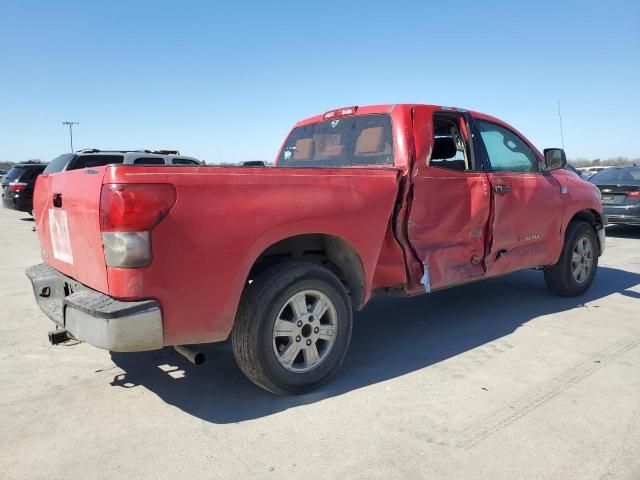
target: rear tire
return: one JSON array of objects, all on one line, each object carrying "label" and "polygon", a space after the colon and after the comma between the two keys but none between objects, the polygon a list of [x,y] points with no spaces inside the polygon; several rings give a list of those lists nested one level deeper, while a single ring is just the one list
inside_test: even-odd
[{"label": "rear tire", "polygon": [[565,236],[565,240],[560,258],[556,264],[548,267],[544,271],[544,277],[548,288],[556,294],[569,297],[581,295],[589,288],[595,277],[598,264],[599,246],[594,228],[588,222],[574,221],[569,224]]},{"label": "rear tire", "polygon": [[339,279],[330,271],[313,263],[297,261],[290,261],[270,268],[263,272],[246,288],[241,301],[232,334],[232,344],[236,362],[245,375],[257,385],[275,394],[299,394],[312,390],[332,377],[341,365],[349,346],[352,328],[352,312],[347,293]]}]

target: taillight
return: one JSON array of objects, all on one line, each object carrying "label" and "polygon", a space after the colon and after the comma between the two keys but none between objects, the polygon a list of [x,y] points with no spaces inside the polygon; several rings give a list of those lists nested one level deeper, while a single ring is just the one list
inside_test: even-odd
[{"label": "taillight", "polygon": [[26,186],[27,188],[27,183],[16,182],[8,183],[8,187],[9,191],[18,192],[22,191]]},{"label": "taillight", "polygon": [[100,207],[100,221],[101,231],[150,231],[165,217],[176,201],[176,192],[174,186],[167,184],[107,184],[102,187]]},{"label": "taillight", "polygon": [[626,192],[626,196],[633,198],[640,198],[640,191],[629,191],[631,192]]},{"label": "taillight", "polygon": [[105,262],[107,266],[123,268],[134,268],[143,267],[149,265],[151,261],[151,252],[149,232],[146,231],[142,232],[103,232],[102,236]]},{"label": "taillight", "polygon": [[174,186],[167,184],[107,184],[102,187],[100,207],[100,224],[102,235],[105,261],[108,266],[124,268],[135,268],[148,265],[151,260],[151,251],[150,232],[168,213],[176,202],[176,192]]}]

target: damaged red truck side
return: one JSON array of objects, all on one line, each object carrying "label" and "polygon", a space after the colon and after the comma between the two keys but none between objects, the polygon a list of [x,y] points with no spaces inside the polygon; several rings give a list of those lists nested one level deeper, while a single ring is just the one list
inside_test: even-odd
[{"label": "damaged red truck side", "polygon": [[177,346],[181,352],[194,353],[185,346],[231,339],[238,366],[253,382],[275,393],[300,393],[316,387],[334,374],[344,358],[351,337],[352,309],[362,309],[374,292],[411,296],[530,268],[542,269],[549,289],[561,295],[580,295],[591,285],[605,242],[604,219],[598,189],[562,167],[567,163],[563,150],[550,148],[541,153],[518,131],[494,117],[461,109],[406,104],[341,108],[297,123],[285,141],[272,168],[112,165],[40,175],[35,193],[34,210],[44,263],[27,270],[39,306],[57,325],[56,341],[72,337],[113,351],[138,351]]}]

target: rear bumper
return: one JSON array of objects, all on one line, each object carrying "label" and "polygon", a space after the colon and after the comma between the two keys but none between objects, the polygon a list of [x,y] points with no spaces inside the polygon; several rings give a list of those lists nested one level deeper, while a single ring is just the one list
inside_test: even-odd
[{"label": "rear bumper", "polygon": [[4,208],[11,209],[15,209],[14,203],[13,202],[13,198],[7,198],[3,197],[2,200],[2,205]]},{"label": "rear bumper", "polygon": [[609,224],[640,224],[640,204],[629,206],[604,206],[603,208]]},{"label": "rear bumper", "polygon": [[9,198],[3,197],[2,202],[3,207],[6,208],[25,212],[30,213],[33,209],[33,200],[30,198],[24,198],[17,196]]},{"label": "rear bumper", "polygon": [[36,300],[40,308],[54,323],[64,328],[77,339],[97,347],[113,351],[143,351],[163,348],[163,328],[162,315],[159,303],[153,300],[133,302],[123,302],[91,289],[62,274],[46,264],[40,264],[26,269],[26,274],[32,284]]}]

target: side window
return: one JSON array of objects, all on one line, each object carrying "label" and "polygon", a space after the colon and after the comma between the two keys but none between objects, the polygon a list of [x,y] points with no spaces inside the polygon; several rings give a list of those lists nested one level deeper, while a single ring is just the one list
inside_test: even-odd
[{"label": "side window", "polygon": [[539,172],[539,163],[537,157],[527,144],[511,131],[501,126],[487,121],[478,120],[476,121],[483,142],[485,146],[491,167],[493,171],[503,171],[525,173]]},{"label": "side window", "polygon": [[162,165],[166,164],[164,158],[158,157],[145,157],[141,158],[138,158],[133,161],[133,164],[154,165]]},{"label": "side window", "polygon": [[197,161],[192,159],[182,158],[173,158],[173,163],[177,165],[183,165],[200,166],[200,163]]},{"label": "side window", "polygon": [[44,171],[44,167],[33,167],[29,169],[23,175],[20,180],[23,182],[28,182],[33,180]]},{"label": "side window", "polygon": [[118,164],[123,163],[124,156],[120,155],[80,155],[68,166],[67,170],[73,170],[86,168],[90,168],[112,164]]},{"label": "side window", "polygon": [[74,154],[63,154],[50,161],[44,171],[45,174],[55,173],[63,171],[69,162],[74,158]]},{"label": "side window", "polygon": [[474,170],[469,147],[466,138],[466,124],[463,117],[459,116],[441,115],[434,115],[434,141],[433,148],[429,162],[430,166],[464,171],[465,170]]}]

